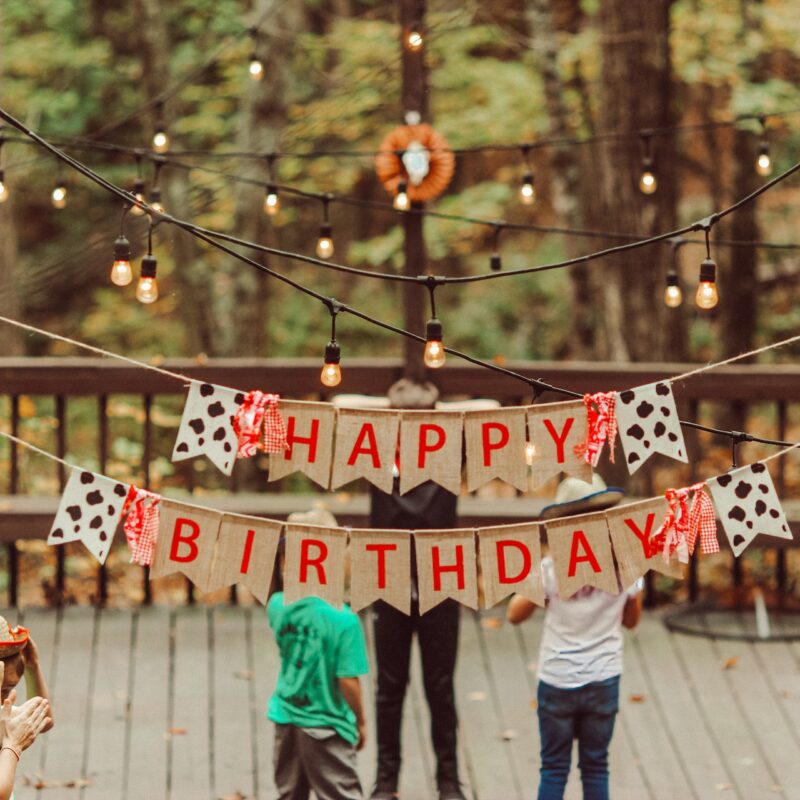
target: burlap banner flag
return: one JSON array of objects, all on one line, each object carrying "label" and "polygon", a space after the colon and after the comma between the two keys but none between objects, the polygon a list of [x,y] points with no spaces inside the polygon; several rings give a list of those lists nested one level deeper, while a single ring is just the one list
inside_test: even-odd
[{"label": "burlap banner flag", "polygon": [[396,452],[399,418],[398,412],[381,410],[369,411],[350,409],[339,409],[338,414],[331,489],[335,489],[342,485],[363,477],[383,491],[390,494],[393,484],[393,466]]},{"label": "burlap banner flag", "polygon": [[400,492],[403,494],[429,479],[455,494],[459,493],[461,486],[462,434],[463,419],[461,412],[406,411],[401,414],[400,443]]},{"label": "burlap banner flag", "polygon": [[263,604],[267,602],[272,579],[276,555],[283,523],[272,520],[233,514],[224,514],[219,529],[209,583],[209,592],[236,584],[244,586]]},{"label": "burlap banner flag", "polygon": [[357,611],[377,600],[382,600],[405,614],[410,614],[411,585],[411,533],[406,531],[351,530],[350,535],[351,575],[350,604],[353,611]]},{"label": "burlap banner flag", "polygon": [[479,552],[485,608],[491,608],[512,592],[520,595],[541,606],[546,605],[541,572],[541,524],[533,522],[514,525],[478,529]]},{"label": "burlap banner flag", "polygon": [[422,531],[414,532],[414,537],[417,566],[419,601],[419,613],[423,614],[446,599],[451,598],[464,605],[474,609],[478,608],[477,576],[474,529]]},{"label": "burlap banner flag", "polygon": [[586,409],[582,399],[574,402],[546,404],[528,408],[528,428],[530,440],[535,448],[532,466],[534,486],[538,486],[550,478],[563,472],[591,483],[592,470],[582,457],[575,453],[575,447],[585,442],[587,428]]},{"label": "burlap banner flag", "polygon": [[222,513],[209,509],[168,500],[163,498],[160,504],[159,533],[150,572],[150,578],[162,577],[178,572],[183,573],[203,594],[209,590],[209,582],[216,541],[222,518]]},{"label": "burlap banner flag", "polygon": [[528,471],[525,454],[526,440],[526,409],[519,407],[466,413],[464,419],[466,450],[467,489],[471,492],[493,479],[498,478],[514,486],[521,491],[528,490]]},{"label": "burlap banner flag", "polygon": [[658,529],[664,519],[668,509],[667,501],[662,497],[634,503],[611,509],[605,512],[618,568],[622,588],[627,589],[651,569],[674,578],[683,578],[682,566],[677,559],[677,551],[669,562],[664,561],[661,549],[651,542],[651,537]]},{"label": "burlap banner flag", "polygon": [[285,529],[286,542],[284,572],[284,595],[287,604],[309,596],[316,596],[335,606],[342,606],[344,599],[345,561],[348,535],[344,529],[305,525],[288,524]]},{"label": "burlap banner flag", "polygon": [[296,471],[304,473],[323,488],[329,488],[336,410],[328,404],[279,400],[279,410],[286,423],[288,447],[283,453],[270,454],[269,481],[277,480]]},{"label": "burlap banner flag", "polygon": [[614,564],[605,512],[571,517],[546,522],[547,537],[551,555],[553,559],[560,598],[567,599],[585,586],[593,586],[616,595],[620,590]]}]

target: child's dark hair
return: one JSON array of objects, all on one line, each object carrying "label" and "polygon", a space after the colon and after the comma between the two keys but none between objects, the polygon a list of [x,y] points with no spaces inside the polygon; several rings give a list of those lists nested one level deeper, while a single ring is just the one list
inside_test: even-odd
[{"label": "child's dark hair", "polygon": [[6,668],[13,667],[19,672],[20,676],[24,673],[25,663],[21,651],[0,659]]}]

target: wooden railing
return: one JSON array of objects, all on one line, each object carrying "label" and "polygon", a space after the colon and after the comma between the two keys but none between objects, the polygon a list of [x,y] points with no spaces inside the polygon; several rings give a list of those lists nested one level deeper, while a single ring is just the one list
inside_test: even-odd
[{"label": "wooden railing", "polygon": [[[142,450],[136,483],[150,489],[156,460],[169,457],[175,432],[156,421],[162,403],[172,403],[171,421],[179,416],[185,390],[182,383],[160,373],[95,358],[0,358],[0,388],[7,399],[4,429],[25,438],[24,406],[31,398],[52,397],[52,435],[46,448],[61,458],[72,452],[72,428],[93,429],[93,461],[97,471],[106,472],[111,458],[111,406],[119,395],[136,396],[127,425],[138,427]],[[789,366],[736,366],[711,370],[674,387],[684,418],[697,420],[706,403],[733,405],[744,411],[758,404],[759,433],[781,439],[788,438],[790,404],[800,404],[800,368]],[[245,389],[259,387],[291,398],[326,399],[330,393],[319,382],[320,361],[313,359],[234,359],[205,361],[172,360],[159,365],[192,378]],[[19,600],[20,540],[46,537],[58,500],[57,489],[65,484],[66,470],[58,464],[51,496],[32,495],[25,490],[20,469],[21,447],[9,446],[6,482],[0,487],[0,540],[7,550],[8,602],[15,606]],[[212,505],[228,510],[283,518],[290,511],[309,507],[315,499],[312,486],[303,486],[303,494],[285,492],[285,482],[260,484],[257,492],[236,474],[229,480],[190,461],[175,465],[183,486],[191,492],[211,488],[216,492]],[[508,362],[510,369],[580,393],[627,388],[678,375],[689,368],[679,364],[642,364],[620,365],[591,362]],[[510,377],[454,362],[433,376],[444,399],[481,396],[498,399],[504,404],[530,403],[528,386]],[[543,501],[521,496],[514,499],[461,498],[460,512],[463,524],[494,524],[534,517]],[[354,359],[344,362],[342,392],[381,395],[403,372],[399,359]],[[368,506],[362,492],[343,501],[340,496],[326,498],[343,524],[365,525]],[[66,547],[54,548],[54,602],[66,596]],[[686,435],[690,458],[687,481],[699,478],[694,467],[702,447],[696,435]],[[653,485],[652,465],[647,465],[637,479],[637,491],[647,494],[659,492],[665,487]],[[782,596],[787,582],[785,550],[777,550],[776,586]],[[107,569],[97,570],[96,599],[102,604],[108,596]],[[776,488],[785,497],[785,459],[778,459],[775,468]],[[735,559],[732,568],[734,584],[742,581],[741,559]],[[690,573],[690,594],[695,597],[698,591],[696,566]],[[70,410],[79,404],[84,418],[70,424]],[[151,601],[147,571],[143,571],[143,600]],[[800,509],[789,503],[793,527],[800,523]],[[544,395],[538,402],[563,400],[559,394]]]}]

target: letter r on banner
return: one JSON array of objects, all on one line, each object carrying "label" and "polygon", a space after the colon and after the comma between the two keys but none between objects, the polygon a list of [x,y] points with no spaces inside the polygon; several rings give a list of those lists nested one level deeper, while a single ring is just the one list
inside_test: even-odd
[{"label": "letter r on banner", "polygon": [[[301,543],[301,554],[300,559],[299,582],[302,584],[308,583],[308,572],[310,567],[314,567],[317,574],[317,582],[322,586],[327,585],[327,579],[323,562],[327,559],[328,553],[328,548],[325,542],[314,539],[303,539]],[[311,554],[312,547],[315,549],[315,554]]]}]

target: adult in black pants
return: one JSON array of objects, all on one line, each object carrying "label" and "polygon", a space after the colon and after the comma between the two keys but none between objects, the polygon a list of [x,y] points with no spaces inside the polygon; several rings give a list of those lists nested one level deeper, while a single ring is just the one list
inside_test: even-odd
[{"label": "adult in black pants", "polygon": [[[448,599],[424,614],[419,614],[416,565],[412,548],[412,612],[408,617],[382,601],[373,605],[374,635],[377,661],[376,724],[377,742],[377,775],[372,800],[392,800],[396,799],[401,760],[401,736],[402,708],[408,683],[412,637],[416,631],[420,648],[425,692],[431,715],[431,737],[437,761],[436,777],[440,800],[466,800],[460,788],[457,758],[457,721],[453,680],[457,654],[459,610],[457,602]],[[389,529],[445,529],[457,527],[457,496],[429,481],[404,494],[399,495],[399,478],[396,474],[393,492],[389,494],[371,487],[370,527]],[[390,405],[395,408],[414,409],[433,408],[439,392],[430,384],[417,384],[403,379],[389,389]]]}]

